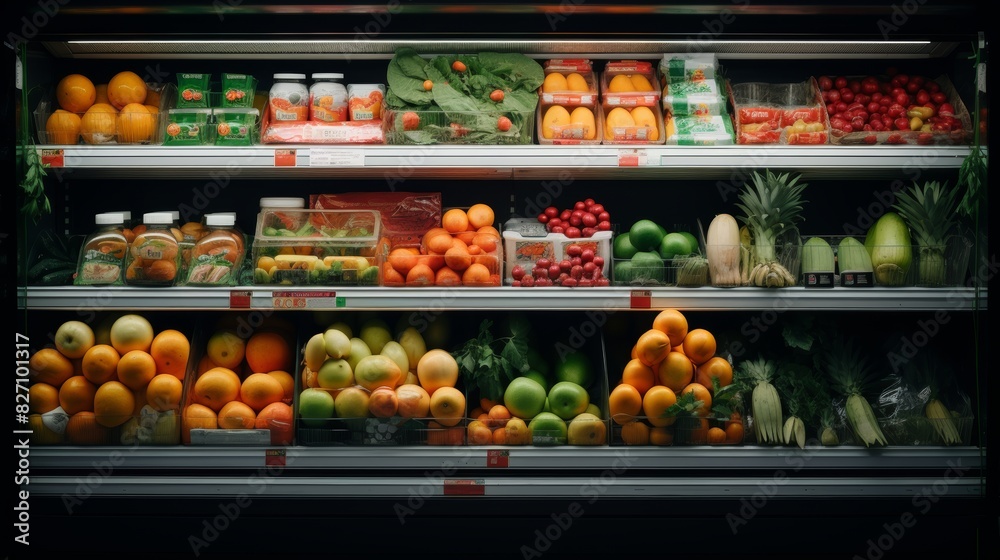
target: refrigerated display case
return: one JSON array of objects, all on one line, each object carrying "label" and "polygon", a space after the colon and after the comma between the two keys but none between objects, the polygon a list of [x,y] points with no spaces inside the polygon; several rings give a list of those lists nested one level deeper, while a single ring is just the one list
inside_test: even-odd
[{"label": "refrigerated display case", "polygon": [[[765,552],[770,557],[842,558],[922,551],[981,557],[997,537],[996,460],[987,455],[988,278],[974,265],[962,285],[815,289],[799,286],[778,289],[615,285],[584,288],[321,286],[150,287],[42,285],[18,271],[7,294],[17,314],[16,332],[37,347],[62,320],[92,321],[103,312],[141,312],[161,324],[208,325],[222,317],[251,329],[273,316],[296,325],[300,337],[331,317],[378,315],[425,326],[444,316],[461,326],[518,311],[571,345],[601,344],[610,385],[620,379],[632,343],[660,309],[675,308],[719,335],[730,355],[749,359],[804,318],[868,340],[871,352],[916,351],[929,344],[946,351],[975,412],[968,440],[957,446],[892,444],[882,448],[756,445],[712,446],[594,446],[386,446],[232,445],[30,446],[30,478],[15,481],[30,509],[31,551],[129,553],[154,547],[164,557],[207,553],[284,554],[331,549],[330,537],[378,543],[371,552],[433,549],[482,555],[623,554],[644,542],[659,542],[681,556]],[[977,5],[933,2],[869,5],[728,2],[702,5],[571,2],[549,3],[305,3],[289,6],[257,1],[201,3],[176,2],[153,6],[116,2],[34,3],[13,20],[12,32],[26,44],[23,57],[8,51],[8,65],[26,65],[29,113],[61,76],[76,72],[101,76],[129,69],[166,83],[179,73],[244,73],[263,78],[281,72],[343,72],[348,82],[384,83],[387,62],[398,47],[414,47],[424,55],[514,51],[542,58],[659,61],[664,52],[713,52],[733,82],[790,83],[821,75],[877,75],[890,67],[925,76],[947,75],[970,109],[978,96],[970,52],[988,52]],[[603,201],[619,228],[645,217],[694,229],[733,207],[737,190],[756,168],[794,172],[810,183],[805,225],[816,235],[861,232],[903,183],[934,178],[955,187],[970,145],[746,145],[688,146],[646,144],[524,145],[255,144],[247,146],[140,144],[45,144],[36,129],[35,148],[49,167],[45,185],[53,211],[36,222],[5,203],[16,230],[8,244],[7,263],[29,263],[44,231],[68,238],[89,233],[95,213],[131,208],[134,215],[176,207],[187,217],[235,210],[241,231],[252,232],[259,198],[339,192],[437,191],[451,208],[486,202],[507,216],[533,217],[548,205],[565,206],[589,196]],[[986,225],[973,234],[979,239],[986,256]]]}]

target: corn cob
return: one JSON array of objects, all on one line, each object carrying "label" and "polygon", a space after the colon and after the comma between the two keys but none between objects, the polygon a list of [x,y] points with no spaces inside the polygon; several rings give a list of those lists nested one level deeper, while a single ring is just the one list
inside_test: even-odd
[{"label": "corn cob", "polygon": [[931,398],[925,406],[925,415],[945,445],[956,445],[961,443],[961,439],[951,413],[943,403],[938,398]]}]

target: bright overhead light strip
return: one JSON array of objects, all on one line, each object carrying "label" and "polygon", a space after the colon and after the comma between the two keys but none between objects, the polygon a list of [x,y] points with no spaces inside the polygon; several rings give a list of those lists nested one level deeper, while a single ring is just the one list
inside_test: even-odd
[{"label": "bright overhead light strip", "polygon": [[[749,44],[814,45],[928,45],[931,41],[889,41],[867,40],[706,40],[694,39],[672,40],[639,40],[623,39],[601,40],[552,40],[561,43],[588,44],[601,44],[617,41],[626,41],[630,43],[661,44]],[[196,44],[200,45],[221,44],[244,44],[250,39],[222,39],[204,40],[200,39],[182,40],[69,40],[66,44],[94,45],[122,44]],[[369,43],[376,42],[387,42],[383,40],[362,38],[352,39],[344,38],[342,39],[315,39],[295,40],[253,39],[253,43],[286,45],[303,44],[340,44],[352,40]],[[426,43],[441,44],[467,44],[471,42],[497,42],[534,45],[539,43],[539,40],[492,38],[494,39],[465,39],[461,40],[451,39],[423,39],[407,41],[416,44]],[[388,42],[400,42],[400,40],[392,40]]]}]

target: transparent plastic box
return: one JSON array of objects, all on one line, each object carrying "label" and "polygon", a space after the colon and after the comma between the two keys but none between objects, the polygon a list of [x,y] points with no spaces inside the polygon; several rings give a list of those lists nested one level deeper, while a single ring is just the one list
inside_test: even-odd
[{"label": "transparent plastic box", "polygon": [[[601,76],[601,86],[600,91],[602,105],[614,107],[658,106],[660,102],[661,92],[655,66],[650,61],[627,60],[607,61]],[[623,74],[632,84],[631,90],[628,83],[621,86],[616,86],[616,78]],[[637,80],[632,80],[631,76],[637,76]],[[618,81],[625,82],[620,77]],[[639,88],[639,83],[645,88]]]},{"label": "transparent plastic box", "polygon": [[585,106],[593,108],[598,105],[598,82],[596,73],[593,68],[592,61],[585,59],[549,59],[543,65],[545,75],[556,73],[566,76],[575,73],[580,75],[584,80],[588,89],[584,91],[569,89],[561,89],[546,91],[544,86],[539,89],[540,103],[548,105],[558,104],[562,105]]},{"label": "transparent plastic box", "polygon": [[609,279],[611,272],[612,251],[611,244],[613,231],[599,231],[590,237],[569,238],[565,234],[548,233],[541,237],[527,236],[517,231],[518,223],[511,221],[504,225],[504,229],[501,234],[504,242],[505,268],[505,283],[509,285],[513,282],[512,271],[515,266],[520,266],[529,274],[539,260],[544,258],[556,264],[564,260],[573,258],[567,252],[568,246],[575,245],[590,249],[604,261],[601,270],[603,276]]},{"label": "transparent plastic box", "polygon": [[734,84],[727,82],[727,86],[734,110],[737,144],[775,144],[820,145],[829,143],[829,117],[815,79],[811,78],[803,82],[775,84],[758,82],[749,82]]},{"label": "transparent plastic box", "polygon": [[[92,145],[121,144],[143,144],[158,145],[163,143],[164,133],[167,123],[167,112],[176,105],[177,88],[174,84],[147,83],[147,92],[155,92],[157,110],[153,113],[148,112],[123,113],[119,111],[111,112],[77,113],[80,120],[79,134],[75,134],[69,120],[62,120],[52,114],[61,109],[56,102],[54,93],[42,98],[34,112],[36,130],[40,144],[64,144],[73,145],[81,143]],[[52,124],[48,126],[51,116]]]},{"label": "transparent plastic box", "polygon": [[[603,111],[601,106],[594,106],[563,104],[553,104],[541,103],[538,108],[537,116],[538,120],[537,126],[539,133],[538,142],[542,145],[592,145],[601,143],[604,132],[604,126]],[[591,128],[578,121],[546,127],[544,120],[549,109],[557,106],[564,108],[571,117],[577,111],[584,111],[589,112],[589,118],[593,118],[594,126]],[[550,136],[546,139],[546,133]]]},{"label": "transparent plastic box", "polygon": [[[499,111],[490,113],[469,111],[407,111],[386,108],[383,112],[384,118],[382,122],[387,144],[467,144],[490,145],[529,144],[534,143],[535,111]],[[500,121],[503,117],[510,121],[509,129],[505,131],[500,129]]]}]

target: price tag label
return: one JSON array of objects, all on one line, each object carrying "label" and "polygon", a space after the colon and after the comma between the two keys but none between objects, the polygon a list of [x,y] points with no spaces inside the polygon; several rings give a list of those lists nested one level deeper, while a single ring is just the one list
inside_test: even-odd
[{"label": "price tag label", "polygon": [[265,466],[286,466],[286,449],[267,449],[265,452]]},{"label": "price tag label", "polygon": [[44,149],[40,151],[40,158],[43,164],[47,164],[49,167],[56,168],[61,168],[65,166],[64,159],[64,150],[60,149]]},{"label": "price tag label", "polygon": [[309,166],[314,167],[364,167],[365,163],[364,152],[359,149],[351,150],[323,148],[310,148]]},{"label": "price tag label", "polygon": [[648,157],[647,151],[643,149],[625,149],[619,150],[618,157],[618,167],[635,167],[647,165]]},{"label": "price tag label", "polygon": [[485,495],[485,487],[483,479],[447,479],[443,481],[443,494],[447,496],[452,495]]},{"label": "price tag label", "polygon": [[230,309],[249,309],[251,305],[252,292],[244,290],[230,291]]},{"label": "price tag label", "polygon": [[314,292],[292,291],[276,291],[272,293],[272,304],[275,309],[322,309],[335,307],[338,299],[335,292]]},{"label": "price tag label", "polygon": [[509,465],[509,450],[487,450],[487,467],[496,468],[507,468]]},{"label": "price tag label", "polygon": [[630,293],[630,308],[635,309],[649,309],[651,306],[651,302],[652,292],[648,290],[632,290]]},{"label": "price tag label", "polygon": [[292,167],[296,166],[296,149],[276,149],[274,156],[274,167],[280,167],[285,166]]}]

